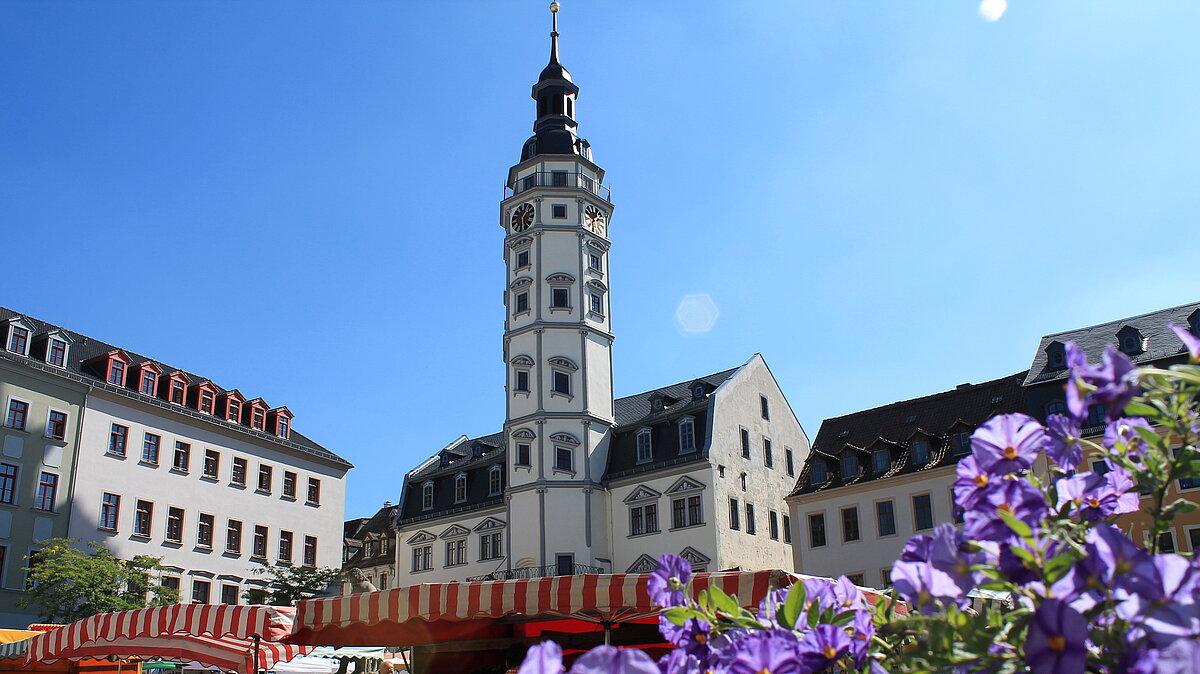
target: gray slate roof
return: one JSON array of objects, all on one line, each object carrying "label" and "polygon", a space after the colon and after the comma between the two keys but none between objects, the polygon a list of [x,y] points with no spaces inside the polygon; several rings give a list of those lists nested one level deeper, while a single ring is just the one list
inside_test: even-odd
[{"label": "gray slate roof", "polygon": [[[636,423],[645,423],[651,416],[651,398],[658,393],[681,401],[677,406],[686,405],[691,397],[690,385],[700,380],[713,388],[718,387],[739,370],[739,366],[708,375],[617,399],[614,401],[616,426],[621,427]],[[667,407],[660,415],[669,416],[673,414],[671,407]]]},{"label": "gray slate roof", "polygon": [[[208,377],[174,367],[138,353],[29,316],[0,306],[0,322],[7,322],[10,318],[19,317],[32,328],[31,341],[54,330],[60,330],[68,335],[72,341],[66,371],[104,389],[112,386],[103,380],[101,374],[82,364],[96,357],[120,349],[132,358],[133,367],[148,361],[154,362],[167,374],[178,371],[184,373],[193,384],[205,381],[211,381]],[[233,427],[250,434],[259,440],[303,452],[348,469],[354,467],[351,463],[292,428],[289,441],[241,424],[235,424],[216,417],[196,413],[196,417],[208,422],[226,427]],[[126,387],[121,392],[138,399],[153,400],[134,389]],[[36,359],[27,358],[5,351],[6,355],[33,365],[37,364]],[[218,394],[234,390],[224,388],[213,382]],[[179,415],[186,411],[172,406],[167,408]],[[247,395],[246,400],[252,400],[255,396]],[[54,371],[58,368],[50,368],[46,371]]]},{"label": "gray slate roof", "polygon": [[1135,362],[1140,364],[1178,357],[1182,359],[1185,353],[1184,347],[1178,338],[1167,326],[1168,321],[1192,329],[1193,333],[1200,334],[1200,301],[1117,320],[1043,336],[1034,354],[1025,385],[1029,385],[1066,378],[1067,370],[1049,367],[1047,348],[1054,342],[1065,343],[1072,340],[1089,355],[1089,362],[1098,362],[1106,346],[1117,344],[1117,333],[1127,326],[1137,328],[1144,340],[1145,350],[1140,353],[1128,354]]}]

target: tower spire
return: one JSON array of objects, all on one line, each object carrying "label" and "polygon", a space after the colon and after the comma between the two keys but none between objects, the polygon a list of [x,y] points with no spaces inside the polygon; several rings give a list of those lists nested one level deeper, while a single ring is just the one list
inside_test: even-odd
[{"label": "tower spire", "polygon": [[558,39],[559,35],[557,25],[557,16],[560,6],[556,0],[550,3],[550,11],[552,15],[551,50],[550,59],[550,63],[554,64],[558,64]]}]

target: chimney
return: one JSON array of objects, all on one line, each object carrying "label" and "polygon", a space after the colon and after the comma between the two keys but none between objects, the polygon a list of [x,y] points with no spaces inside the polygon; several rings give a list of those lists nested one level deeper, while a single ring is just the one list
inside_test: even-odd
[{"label": "chimney", "polygon": [[971,387],[973,385],[972,384],[968,382],[966,383],[962,383],[956,386],[956,390],[961,390],[966,389]]}]

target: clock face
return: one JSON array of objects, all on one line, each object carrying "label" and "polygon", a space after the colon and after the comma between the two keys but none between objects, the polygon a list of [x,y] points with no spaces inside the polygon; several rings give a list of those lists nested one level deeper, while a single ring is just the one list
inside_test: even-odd
[{"label": "clock face", "polygon": [[594,206],[589,205],[584,212],[584,223],[590,230],[599,235],[604,235],[605,231],[605,218],[604,214],[601,210]]},{"label": "clock face", "polygon": [[532,225],[534,218],[534,206],[530,203],[523,203],[512,212],[511,219],[511,227],[514,232],[522,232],[528,229]]}]

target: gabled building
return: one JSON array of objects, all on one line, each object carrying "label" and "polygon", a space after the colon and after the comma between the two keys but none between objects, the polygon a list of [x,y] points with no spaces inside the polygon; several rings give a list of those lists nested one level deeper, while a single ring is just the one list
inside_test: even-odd
[{"label": "gabled building", "polygon": [[[396,521],[398,507],[388,502],[370,518],[359,518],[346,521],[344,527],[345,544],[342,568],[348,572],[356,571],[361,573],[361,579],[371,583],[376,589],[387,589],[393,586],[396,579]],[[350,594],[354,590],[353,579],[343,581],[343,593]]]}]

